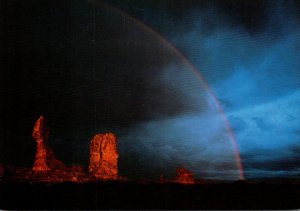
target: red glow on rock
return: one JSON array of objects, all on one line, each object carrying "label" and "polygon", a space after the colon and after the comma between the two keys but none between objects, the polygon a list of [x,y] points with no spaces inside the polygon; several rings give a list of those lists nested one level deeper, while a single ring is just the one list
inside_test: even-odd
[{"label": "red glow on rock", "polygon": [[118,172],[118,159],[119,155],[117,149],[117,140],[116,136],[112,133],[108,133],[104,134],[99,134],[95,135],[91,142],[90,147],[90,157],[89,172],[98,179],[109,180],[114,180],[119,179]]},{"label": "red glow on rock", "polygon": [[176,176],[175,180],[177,183],[186,184],[195,184],[195,181],[194,174],[185,168],[181,167],[177,167],[176,170]]},{"label": "red glow on rock", "polygon": [[37,142],[37,148],[35,160],[33,167],[33,171],[38,172],[48,171],[57,169],[64,170],[65,166],[60,160],[56,159],[53,150],[47,145],[48,141],[49,133],[49,129],[45,119],[42,115],[35,123],[33,131],[32,136]]}]

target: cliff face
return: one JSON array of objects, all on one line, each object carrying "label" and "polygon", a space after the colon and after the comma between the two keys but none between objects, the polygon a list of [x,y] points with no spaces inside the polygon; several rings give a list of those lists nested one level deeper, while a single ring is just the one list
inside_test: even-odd
[{"label": "cliff face", "polygon": [[119,155],[117,149],[117,140],[116,136],[112,133],[108,133],[104,134],[99,134],[95,135],[91,142],[90,147],[90,159],[89,170],[90,174],[94,175],[96,178],[106,180],[115,180],[119,178],[118,173],[118,159]]},{"label": "cliff face", "polygon": [[195,179],[193,173],[188,170],[185,168],[181,167],[177,167],[176,170],[176,177],[175,181],[178,183],[185,184],[195,184]]},{"label": "cliff face", "polygon": [[45,119],[42,115],[36,122],[33,130],[32,137],[36,140],[37,144],[37,148],[35,160],[33,167],[33,171],[37,172],[41,172],[53,170],[58,169],[65,169],[65,166],[60,160],[56,159],[53,150],[47,145],[48,141],[49,133],[49,129]]}]

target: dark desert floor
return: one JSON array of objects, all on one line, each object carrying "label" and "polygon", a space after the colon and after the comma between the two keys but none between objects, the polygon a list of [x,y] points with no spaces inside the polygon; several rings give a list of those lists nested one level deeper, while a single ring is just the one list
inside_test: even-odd
[{"label": "dark desert floor", "polygon": [[255,184],[251,184],[240,182],[229,184],[183,185],[167,183],[168,184],[142,184],[126,182],[101,182],[80,184],[72,183],[51,184],[39,183],[41,184],[19,183],[6,183],[2,182],[0,185],[0,208],[3,209],[295,209],[300,208],[300,184],[267,184],[263,183]]}]

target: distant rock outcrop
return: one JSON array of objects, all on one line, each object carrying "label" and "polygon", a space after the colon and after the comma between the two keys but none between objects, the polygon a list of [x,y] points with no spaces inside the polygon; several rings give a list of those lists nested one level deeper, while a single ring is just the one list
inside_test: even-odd
[{"label": "distant rock outcrop", "polygon": [[33,131],[32,136],[37,142],[37,148],[35,160],[33,167],[33,171],[37,172],[41,172],[48,171],[56,169],[65,169],[65,166],[60,160],[56,159],[53,151],[47,144],[48,139],[49,135],[49,129],[43,116],[41,116],[35,123]]},{"label": "distant rock outcrop", "polygon": [[177,167],[176,170],[176,177],[175,181],[178,183],[185,184],[195,184],[195,179],[193,173],[188,170],[185,168],[181,167]]},{"label": "distant rock outcrop", "polygon": [[106,180],[114,180],[119,179],[118,172],[118,159],[119,155],[117,149],[117,140],[116,136],[112,133],[108,133],[104,134],[98,134],[94,136],[91,142],[90,147],[90,157],[89,170],[90,174],[94,175],[96,178]]},{"label": "distant rock outcrop", "polygon": [[161,174],[159,180],[160,184],[164,184],[166,182],[164,174]]}]

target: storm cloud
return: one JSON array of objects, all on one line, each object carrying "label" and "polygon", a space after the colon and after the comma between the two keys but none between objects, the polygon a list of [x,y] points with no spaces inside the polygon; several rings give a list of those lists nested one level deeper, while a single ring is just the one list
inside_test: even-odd
[{"label": "storm cloud", "polygon": [[[237,138],[245,169],[246,177],[250,178],[261,177],[297,177],[299,173],[298,155],[294,153],[299,147],[299,116],[300,112],[298,108],[299,101],[300,67],[300,55],[298,51],[300,45],[299,16],[299,1],[216,1],[212,2],[202,1],[196,3],[192,1],[180,3],[181,12],[171,7],[165,8],[172,2],[166,1],[149,10],[164,11],[155,13],[155,18],[151,17],[151,13],[143,14],[140,9],[144,7],[143,3],[129,6],[122,4],[121,8],[141,19],[160,32],[185,54],[192,63],[196,65],[201,73],[209,82],[220,101],[222,106],[226,113]],[[118,7],[117,3],[113,4]]]},{"label": "storm cloud", "polygon": [[59,158],[69,165],[76,164],[88,165],[89,142],[95,133],[114,132],[119,137],[120,173],[130,178],[158,178],[163,172],[170,178],[174,176],[176,166],[185,166],[194,172],[198,178],[237,179],[239,174],[236,164],[230,134],[209,90],[203,86],[203,82],[195,77],[193,70],[154,34],[142,28],[126,17],[126,13],[143,22],[162,34],[194,64],[211,86],[227,115],[236,136],[245,168],[246,177],[295,176],[299,175],[298,151],[299,147],[299,103],[300,57],[298,51],[300,44],[299,1],[278,1],[274,4],[268,1],[188,1],[103,1],[125,13],[110,10],[98,3],[77,0],[73,1],[40,1],[20,2],[8,1],[3,4],[5,18],[2,24],[4,33],[1,43],[1,54],[4,59],[1,63],[1,133],[1,162],[29,166],[33,163],[35,146],[31,136],[32,125],[41,113],[48,119],[51,130],[50,143]]}]

